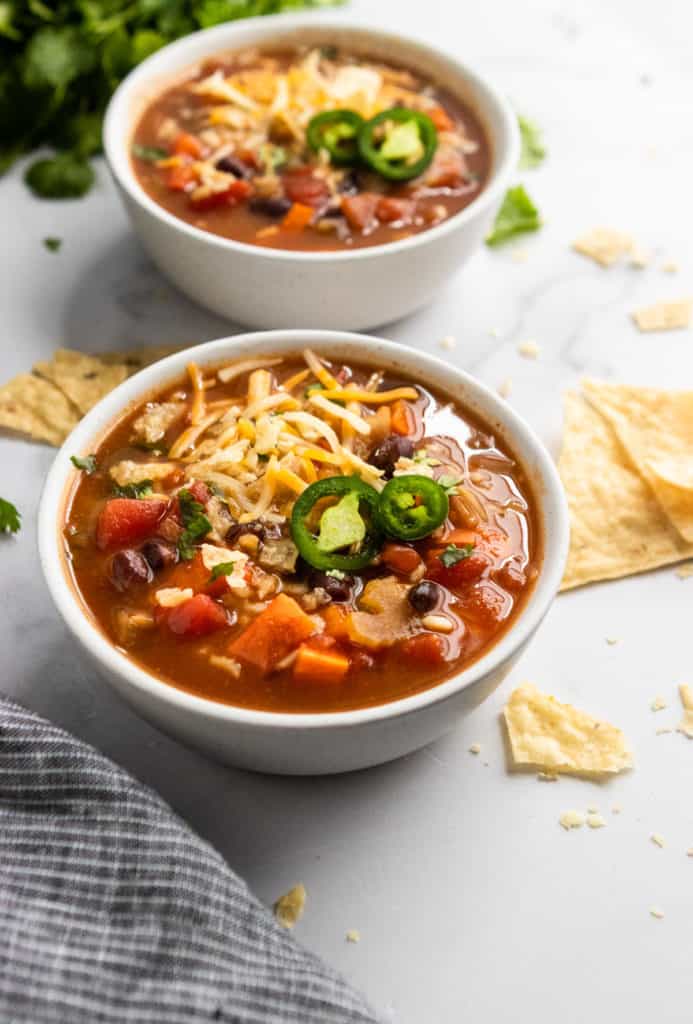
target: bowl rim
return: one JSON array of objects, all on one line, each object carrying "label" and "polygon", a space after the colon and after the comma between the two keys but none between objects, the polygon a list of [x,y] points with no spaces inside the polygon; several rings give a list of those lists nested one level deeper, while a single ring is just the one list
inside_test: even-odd
[{"label": "bowl rim", "polygon": [[[360,18],[320,12],[251,17],[226,23],[192,33],[161,48],[132,70],[120,84],[109,101],[103,121],[103,146],[105,158],[113,178],[130,199],[168,227],[179,231],[192,240],[207,244],[226,252],[243,253],[264,260],[281,262],[296,261],[304,264],[360,260],[395,254],[430,243],[462,228],[498,202],[518,164],[520,149],[520,136],[516,115],[502,91],[473,65],[463,62],[444,48],[402,33],[391,32]],[[129,103],[132,93],[144,85],[148,79],[164,71],[168,62],[198,45],[201,39],[209,41],[209,55],[232,46],[234,38],[258,32],[263,42],[274,35],[304,27],[344,30],[370,35],[391,46],[396,56],[398,46],[405,45],[432,59],[446,61],[479,92],[496,111],[502,128],[494,138],[488,124],[484,125],[494,151],[504,150],[493,169],[486,185],[469,205],[441,223],[404,239],[354,249],[309,251],[275,249],[227,238],[201,229],[170,213],[152,199],[141,186],[133,170],[123,143],[123,129],[130,122]]]},{"label": "bowl rim", "polygon": [[[288,730],[352,727],[405,716],[442,702],[493,673],[521,649],[544,618],[558,590],[567,557],[569,531],[567,503],[554,461],[527,422],[495,393],[466,372],[430,354],[373,336],[341,331],[292,329],[254,332],[213,340],[174,354],[138,372],[102,399],[77,425],[58,452],[45,481],[38,514],[38,545],[42,571],[54,604],[72,633],[97,662],[146,697],[174,707],[179,712],[241,726]],[[420,379],[445,372],[453,388],[461,386],[483,406],[482,416],[500,420],[524,465],[532,461],[532,476],[539,476],[545,492],[541,493],[535,479],[534,495],[543,520],[543,558],[539,576],[526,603],[513,624],[488,651],[467,668],[429,688],[398,700],[353,710],[333,712],[276,712],[229,705],[194,695],[158,678],[115,647],[89,615],[74,585],[70,582],[60,539],[67,494],[77,472],[70,462],[70,454],[91,450],[93,441],[100,439],[127,406],[138,401],[184,371],[191,356],[204,364],[239,358],[252,354],[299,350],[307,344],[320,348],[344,344],[362,349],[365,358],[374,347]],[[545,522],[550,511],[552,523]]]}]

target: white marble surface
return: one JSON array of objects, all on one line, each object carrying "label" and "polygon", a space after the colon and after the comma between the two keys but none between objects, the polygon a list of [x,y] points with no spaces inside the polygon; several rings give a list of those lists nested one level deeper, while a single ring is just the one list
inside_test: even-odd
[{"label": "white marble surface", "polygon": [[[21,536],[1,543],[0,686],[96,745],[161,792],[181,815],[213,843],[268,903],[299,879],[308,886],[309,905],[297,937],[338,966],[399,1024],[457,1024],[462,1020],[578,1024],[586,1019],[673,1023],[689,1020],[693,906],[693,802],[693,744],[678,734],[655,736],[655,729],[679,720],[676,683],[692,676],[690,644],[693,580],[680,581],[670,569],[560,597],[519,669],[498,694],[444,740],[399,763],[349,777],[301,781],[253,776],[224,769],[168,740],[134,717],[93,675],[71,641],[48,600],[36,557],[35,512],[51,449],[1,438],[2,492],[25,513]],[[626,314],[639,304],[693,293],[690,188],[693,160],[691,7],[676,0],[586,0],[579,5],[553,0],[487,0],[477,5],[438,0],[354,0],[353,12],[444,42],[494,75],[519,108],[541,122],[552,154],[543,169],[524,175],[548,222],[542,233],[524,243],[526,262],[515,261],[512,250],[480,253],[431,309],[382,330],[389,337],[440,353],[439,339],[453,333],[458,347],[445,356],[495,386],[512,377],[512,401],[555,449],[561,431],[560,393],[582,374],[674,386],[693,385],[692,332],[638,336]],[[2,378],[24,369],[60,342],[93,350],[143,342],[192,342],[230,333],[233,328],[189,304],[163,282],[138,249],[102,166],[97,189],[85,202],[32,202],[15,171],[1,183],[0,203],[5,259],[0,284]],[[550,785],[506,774],[498,713],[513,684],[525,678],[623,726],[636,749],[636,770],[603,786],[569,779]],[[649,270],[600,269],[569,251],[574,235],[601,222],[629,230],[655,255]],[[609,822],[603,830],[565,833],[556,822],[562,809],[597,804]],[[522,360],[515,346],[530,337],[542,347],[538,361]],[[46,253],[40,241],[50,234],[65,239],[59,254]],[[659,693],[670,708],[654,715],[648,704]],[[362,931],[361,944],[345,943],[350,927]],[[659,269],[667,259],[681,264],[676,276]],[[664,850],[649,842],[653,830],[665,836]],[[660,921],[648,915],[655,904],[666,914]],[[476,758],[467,749],[478,740],[483,752]]]}]

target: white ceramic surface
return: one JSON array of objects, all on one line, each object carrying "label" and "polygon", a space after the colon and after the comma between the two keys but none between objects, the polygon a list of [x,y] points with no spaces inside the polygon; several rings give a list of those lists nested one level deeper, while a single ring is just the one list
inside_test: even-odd
[{"label": "white ceramic surface", "polygon": [[119,693],[154,724],[225,762],[250,769],[283,774],[327,774],[364,768],[397,758],[428,743],[452,728],[462,715],[479,704],[502,681],[546,614],[562,577],[568,541],[567,505],[553,462],[539,440],[508,404],[468,375],[426,355],[383,340],[338,332],[276,331],[216,340],[195,348],[195,358],[201,366],[235,358],[297,351],[307,344],[320,354],[391,369],[455,396],[510,443],[532,481],[543,535],[543,559],[535,588],[513,625],[484,656],[454,677],[423,693],[376,707],[330,714],[282,714],[232,707],[196,697],[159,681],[113,646],[87,615],[67,575],[61,535],[65,495],[77,475],[68,456],[73,453],[86,454],[94,450],[101,434],[126,406],[184,372],[191,351],[180,352],[140,372],[103,399],[79,424],[60,451],[47,478],[39,514],[39,549],[44,574],[56,606],[70,629]]},{"label": "white ceramic surface", "polygon": [[[184,293],[214,312],[252,327],[314,327],[356,330],[396,320],[428,303],[461,264],[476,250],[486,233],[517,164],[519,148],[516,118],[503,95],[463,61],[410,37],[361,26],[342,16],[313,14],[235,22],[196,33],[157,52],[129,75],[112,98],[104,123],[104,152],[135,230],[153,261]],[[278,42],[340,45],[419,69],[468,101],[479,114],[490,138],[493,155],[491,178],[478,198],[465,210],[432,229],[392,244],[335,252],[289,252],[244,244],[202,231],[169,214],[146,194],[135,178],[129,154],[131,137],[138,115],[166,84],[203,58],[231,49]]]}]

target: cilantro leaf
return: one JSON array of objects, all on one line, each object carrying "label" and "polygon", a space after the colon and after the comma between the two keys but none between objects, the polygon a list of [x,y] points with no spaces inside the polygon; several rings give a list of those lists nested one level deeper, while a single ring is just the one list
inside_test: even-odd
[{"label": "cilantro leaf", "polygon": [[474,544],[467,544],[459,546],[454,544],[449,544],[438,557],[445,568],[450,568],[471,555],[474,550]]},{"label": "cilantro leaf", "polygon": [[75,198],[84,195],[90,188],[94,180],[94,173],[88,162],[68,152],[59,154],[55,157],[38,160],[31,164],[25,175],[25,182],[35,194],[44,198]]},{"label": "cilantro leaf", "polygon": [[43,241],[44,247],[49,251],[53,252],[57,252],[60,248],[62,244],[62,239],[55,237],[46,237]]},{"label": "cilantro leaf", "polygon": [[518,185],[507,191],[491,231],[486,238],[486,244],[490,246],[498,245],[519,234],[538,230],[541,226],[541,218],[538,210],[522,185]]},{"label": "cilantro leaf", "polygon": [[113,490],[113,495],[122,498],[130,498],[139,499],[151,495],[153,491],[153,482],[150,480],[144,480],[137,483],[133,483],[121,486],[119,485],[114,485]]},{"label": "cilantro leaf", "polygon": [[204,508],[202,504],[196,501],[192,493],[185,488],[178,492],[179,507],[184,529],[178,540],[178,549],[181,560],[189,560],[194,557],[195,550],[193,545],[211,531],[212,525],[204,513]]},{"label": "cilantro leaf", "polygon": [[21,514],[12,503],[0,497],[0,533],[17,533],[21,527]]},{"label": "cilantro leaf", "polygon": [[131,148],[132,155],[139,159],[150,163],[154,163],[169,156],[167,151],[161,148],[146,146],[134,143]]},{"label": "cilantro leaf", "polygon": [[457,494],[457,487],[462,481],[461,477],[456,477],[447,474],[443,474],[436,481],[445,491],[448,496],[453,496]]},{"label": "cilantro leaf", "polygon": [[73,80],[92,70],[96,62],[96,53],[94,48],[76,26],[44,26],[34,34],[24,54],[23,71],[23,78],[27,87],[34,90],[41,89],[61,90],[66,88]]},{"label": "cilantro leaf", "polygon": [[90,475],[96,470],[97,466],[96,456],[93,453],[84,457],[76,456],[71,456],[70,458],[72,463],[76,468],[81,470]]},{"label": "cilantro leaf", "polygon": [[542,140],[542,133],[537,124],[518,114],[518,121],[521,138],[521,153],[519,163],[519,169],[530,169],[538,167],[546,157],[547,152]]},{"label": "cilantro leaf", "polygon": [[236,568],[237,562],[232,561],[218,564],[212,570],[210,578],[210,582],[214,582],[221,577],[232,574]]}]

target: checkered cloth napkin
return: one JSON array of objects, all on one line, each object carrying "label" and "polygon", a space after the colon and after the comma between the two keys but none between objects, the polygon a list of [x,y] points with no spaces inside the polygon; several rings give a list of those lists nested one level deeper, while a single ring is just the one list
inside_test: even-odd
[{"label": "checkered cloth napkin", "polygon": [[315,956],[300,948],[208,844],[192,833],[161,799],[91,748],[21,707],[0,697],[0,1021],[5,1024],[179,1024],[215,1021],[230,1024],[373,1024],[376,1018],[360,996]]}]

